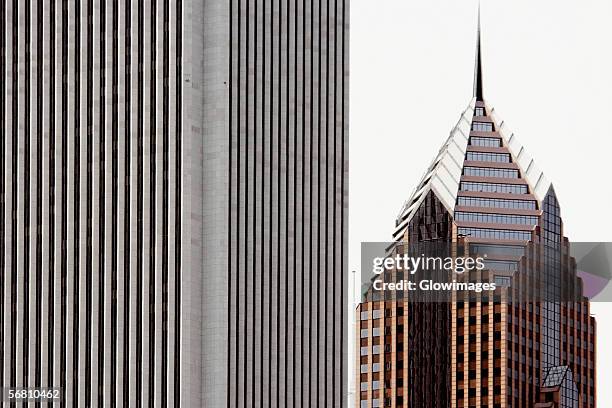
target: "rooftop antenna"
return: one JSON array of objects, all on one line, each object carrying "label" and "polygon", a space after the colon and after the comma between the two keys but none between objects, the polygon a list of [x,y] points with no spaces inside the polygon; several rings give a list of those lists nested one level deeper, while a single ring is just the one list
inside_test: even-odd
[{"label": "rooftop antenna", "polygon": [[477,102],[478,101],[484,102],[483,92],[482,73],[481,47],[481,34],[480,11],[480,3],[479,1],[478,12],[478,20],[476,52],[476,56],[474,78],[474,92],[473,96],[476,97]]}]

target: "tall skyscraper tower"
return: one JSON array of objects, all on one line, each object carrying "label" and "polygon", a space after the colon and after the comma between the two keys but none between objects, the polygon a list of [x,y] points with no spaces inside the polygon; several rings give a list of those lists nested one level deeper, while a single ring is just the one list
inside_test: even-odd
[{"label": "tall skyscraper tower", "polygon": [[582,282],[576,275],[575,261],[569,256],[569,242],[564,236],[559,204],[553,187],[493,107],[484,100],[484,93],[479,24],[473,98],[397,218],[390,255],[405,254],[408,248],[422,248],[425,244],[438,243],[448,245],[455,256],[486,256],[483,270],[469,273],[466,280],[493,283],[499,288],[494,292],[465,296],[456,293],[452,302],[428,302],[412,299],[410,292],[390,300],[367,293],[367,300],[357,308],[358,328],[356,333],[359,353],[356,357],[359,371],[356,375],[360,393],[358,408],[383,407],[595,407],[595,321],[589,312],[589,302],[582,294]]},{"label": "tall skyscraper tower", "polygon": [[0,387],[63,387],[65,407],[237,407],[344,406],[346,371],[346,279],[348,95],[348,1],[131,0],[19,1],[1,0],[0,5],[0,273]]}]

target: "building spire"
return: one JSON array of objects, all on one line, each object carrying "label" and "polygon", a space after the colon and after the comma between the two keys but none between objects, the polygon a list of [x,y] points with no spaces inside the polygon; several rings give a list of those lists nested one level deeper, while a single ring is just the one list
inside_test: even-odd
[{"label": "building spire", "polygon": [[476,56],[474,78],[474,92],[473,96],[476,97],[476,101],[484,101],[483,94],[482,72],[481,49],[481,36],[480,13],[480,4],[479,2],[478,13],[478,22],[477,35]]}]

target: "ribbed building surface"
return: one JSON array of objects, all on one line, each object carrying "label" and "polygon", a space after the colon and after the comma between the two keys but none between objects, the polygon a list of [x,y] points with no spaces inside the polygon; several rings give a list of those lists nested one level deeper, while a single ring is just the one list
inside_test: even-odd
[{"label": "ribbed building surface", "polygon": [[141,0],[1,0],[0,5],[0,261],[0,386],[62,386],[65,407],[163,406],[174,407],[225,406],[343,406],[346,374],[345,355],[346,245],[348,93],[348,2]]},{"label": "ribbed building surface", "polygon": [[[230,3],[230,19],[224,20],[231,35],[230,52],[221,58],[229,64],[230,74],[226,89],[219,81],[210,86],[220,86],[215,116],[223,112],[228,118],[227,127],[205,136],[204,174],[219,170],[228,176],[204,196],[215,199],[204,203],[204,224],[216,230],[227,229],[229,240],[226,251],[216,241],[205,244],[205,248],[215,248],[204,261],[208,272],[215,274],[204,285],[214,290],[216,279],[229,279],[229,293],[222,299],[204,298],[206,319],[229,329],[229,340],[214,330],[204,331],[205,357],[210,373],[222,367],[223,375],[203,379],[208,393],[223,395],[225,369],[229,375],[226,400],[217,403],[243,407],[344,406],[345,375],[347,286],[346,263],[348,140],[348,112],[346,104],[348,85],[348,1],[313,1],[247,1]],[[229,109],[224,108],[221,97],[228,97]],[[206,155],[220,147],[223,153]]]}]

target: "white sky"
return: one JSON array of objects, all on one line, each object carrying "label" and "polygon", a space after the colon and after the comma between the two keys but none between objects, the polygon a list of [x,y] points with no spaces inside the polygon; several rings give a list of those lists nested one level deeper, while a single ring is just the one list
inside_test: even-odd
[{"label": "white sky", "polygon": [[[612,108],[612,0],[511,0],[482,0],[482,37],[485,98],[506,122],[554,185],[561,205],[566,235],[573,241],[612,241],[612,218],[609,213],[612,196],[612,133],[609,120]],[[476,30],[477,0],[353,0],[351,4],[350,177],[349,268],[359,271],[359,246],[361,241],[388,241],[399,209],[447,137],[471,98]],[[612,303],[593,304],[592,310],[598,320],[598,407],[612,407],[612,379],[612,351],[604,345],[612,339]],[[349,357],[350,369],[354,359]]]}]

